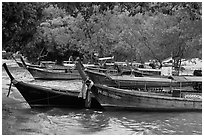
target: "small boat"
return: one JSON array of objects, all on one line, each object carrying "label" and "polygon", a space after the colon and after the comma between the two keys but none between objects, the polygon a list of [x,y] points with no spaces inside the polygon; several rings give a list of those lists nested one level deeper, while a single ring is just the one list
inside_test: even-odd
[{"label": "small boat", "polygon": [[155,76],[159,77],[158,75],[150,73],[143,72],[139,70],[128,68],[130,69],[124,68],[123,69],[117,64],[116,63],[110,66],[108,66],[107,67],[106,62],[103,67],[99,68],[89,67],[84,67],[87,69],[95,71],[104,73],[118,76],[125,75],[130,75],[138,77],[149,76],[153,76],[157,77]]},{"label": "small boat", "polygon": [[129,75],[110,75],[103,73],[94,71],[87,69],[86,68],[85,72],[92,81],[96,84],[103,84],[108,86],[113,87],[128,89],[135,89],[150,90],[154,90],[156,87],[158,90],[162,90],[165,88],[169,88],[188,87],[193,87],[197,90],[202,90],[202,77],[198,77],[194,76],[193,77],[189,76],[190,77],[184,76],[173,76],[168,78],[168,77],[148,76],[137,77]]},{"label": "small boat", "polygon": [[91,91],[94,95],[97,100],[101,105],[104,109],[120,109],[125,110],[123,109],[132,110],[137,110],[158,111],[202,111],[202,93],[193,92],[189,92],[177,90],[173,90],[173,92],[171,93],[159,93],[147,92],[136,90],[128,90],[111,87],[99,84],[94,84],[94,88],[91,89]]},{"label": "small boat", "polygon": [[91,92],[104,109],[114,109],[129,110],[162,111],[202,111],[202,91],[189,91],[183,88],[171,90],[168,91],[170,92],[151,92],[144,90],[133,90],[123,89],[112,87],[107,86],[107,85],[92,83],[92,82],[86,74],[81,68],[80,64],[79,62],[76,66],[83,80],[90,89],[90,85],[94,85],[91,88]]},{"label": "small boat", "polygon": [[[48,87],[41,86],[33,84],[27,83],[21,81],[17,81],[11,74],[8,69],[5,63],[4,62],[3,66],[11,80],[11,81],[14,85],[19,91],[24,98],[30,106],[31,108],[40,107],[61,107],[80,108],[85,108],[85,99],[81,97],[79,95],[81,91],[77,90],[69,90],[55,89]],[[100,104],[98,103],[94,97],[91,97],[92,101],[92,105],[91,103],[90,106],[92,108],[101,108]]]},{"label": "small boat", "polygon": [[73,69],[55,70],[48,69],[36,68],[27,66],[26,68],[31,74],[34,78],[34,79],[49,80],[74,80],[81,79],[81,77],[78,72],[78,71]]},{"label": "small boat", "polygon": [[[123,68],[124,69],[125,67],[126,71],[128,69],[132,71],[132,74],[136,74],[138,77],[138,75],[141,76],[157,76],[161,75],[161,69],[153,69],[149,68],[145,68],[143,67],[145,66],[140,63],[131,63],[131,66],[130,64],[127,60],[126,62],[118,62],[112,63],[112,67],[113,65],[117,65]],[[143,68],[140,68],[141,65]]]},{"label": "small boat", "polygon": [[20,55],[20,60],[22,61],[16,60],[16,58],[12,56],[11,56],[18,65],[20,67],[24,67],[25,65],[30,67],[41,68],[47,68],[44,66],[36,65],[28,63],[25,63],[25,62],[21,56]]},{"label": "small boat", "polygon": [[63,70],[68,68],[69,67],[58,65],[56,65],[55,62],[49,61],[40,61],[40,65],[37,65],[26,62],[24,60],[21,55],[20,58],[21,61],[17,60],[12,56],[12,57],[18,65],[19,67],[23,67],[27,66],[37,68],[43,68],[57,70]]},{"label": "small boat", "polygon": [[80,75],[79,75],[78,71],[71,68],[63,69],[52,69],[42,68],[38,68],[26,65],[26,64],[23,59],[20,60],[22,61],[24,68],[25,68],[29,71],[34,78],[34,79],[47,80],[74,80],[81,79]]},{"label": "small boat", "polygon": [[[29,66],[27,67],[39,68],[43,68],[51,70],[64,70],[70,68],[68,69],[74,68],[74,64],[71,66],[56,65],[55,62],[49,61],[40,61],[40,65],[36,65],[28,63],[27,64],[21,56],[20,58],[21,62],[17,61],[15,62],[21,66],[25,67]],[[14,59],[15,61],[15,58]]]}]

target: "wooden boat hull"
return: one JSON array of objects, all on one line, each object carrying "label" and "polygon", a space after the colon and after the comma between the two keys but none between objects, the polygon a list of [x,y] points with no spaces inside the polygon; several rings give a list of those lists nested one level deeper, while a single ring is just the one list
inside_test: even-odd
[{"label": "wooden boat hull", "polygon": [[78,72],[77,70],[73,70],[69,71],[69,70],[67,71],[63,70],[57,71],[53,70],[41,69],[29,67],[27,67],[28,70],[34,78],[35,79],[51,80],[72,80],[81,79],[81,77]]},{"label": "wooden boat hull", "polygon": [[162,88],[160,89],[167,88],[178,88],[183,87],[190,86],[193,84],[190,82],[186,82],[180,83],[182,82],[177,82],[177,81],[165,78],[160,78],[140,77],[134,78],[136,77],[131,77],[127,76],[129,77],[112,77],[112,80],[116,82],[119,86],[121,88],[138,89],[143,89],[145,90],[153,88]]},{"label": "wooden boat hull", "polygon": [[85,70],[86,73],[91,80],[96,84],[102,84],[113,87],[128,89],[139,89],[146,90],[154,88],[160,89],[167,88],[175,88],[188,87],[192,87],[194,82],[194,81],[190,80],[192,81],[177,80],[179,79],[177,77],[176,80],[168,79],[169,78],[147,77],[143,77],[125,76],[110,76],[103,73],[101,73],[89,70]]},{"label": "wooden boat hull", "polygon": [[[30,106],[31,108],[42,107],[60,107],[79,108],[85,108],[85,99],[78,97],[80,92],[81,91],[69,90],[61,90],[38,86],[33,84],[29,84],[27,83],[21,82],[14,80],[13,82],[15,86],[19,91],[24,98]],[[94,97],[91,97],[92,101],[91,108],[101,108],[100,104],[98,103]]]},{"label": "wooden boat hull", "polygon": [[[86,100],[81,97],[79,97],[81,91],[77,90],[67,90],[55,89],[48,87],[41,86],[33,84],[31,84],[15,80],[14,78],[9,71],[6,65],[6,63],[4,63],[3,66],[12,82],[14,85],[19,91],[24,98],[30,106],[31,108],[38,107],[64,107],[81,108],[85,108],[86,106]],[[101,108],[101,106],[92,95],[90,98],[92,103],[88,106],[91,108]],[[9,91],[7,96],[9,96],[10,91],[10,87],[9,86]]]},{"label": "wooden boat hull", "polygon": [[132,110],[137,110],[158,111],[201,111],[202,109],[202,95],[200,94],[196,96],[200,96],[200,98],[198,99],[192,99],[176,97],[169,96],[162,94],[152,93],[129,90],[120,89],[97,84],[98,85],[94,84],[96,85],[92,87],[92,92],[96,98],[103,108],[108,109],[120,109],[125,110],[123,109]]}]

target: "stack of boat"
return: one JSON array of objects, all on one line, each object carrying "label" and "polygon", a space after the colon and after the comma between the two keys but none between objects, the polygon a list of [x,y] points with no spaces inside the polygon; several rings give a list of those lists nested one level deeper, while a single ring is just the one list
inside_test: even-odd
[{"label": "stack of boat", "polygon": [[66,66],[65,68],[50,69],[28,65],[22,60],[24,68],[26,68],[32,75],[35,79],[54,80],[69,80],[82,79],[83,86],[81,90],[71,90],[69,89],[63,90],[59,88],[54,88],[39,86],[19,81],[14,78],[9,71],[5,63],[3,65],[12,82],[20,92],[31,107],[70,107],[85,108],[116,109],[146,110],[151,111],[193,111],[202,110],[202,77],[196,76],[175,76],[167,77],[163,76],[146,74],[138,70],[128,70],[110,69],[108,70],[93,66],[88,66],[84,65],[78,60],[75,64]]}]

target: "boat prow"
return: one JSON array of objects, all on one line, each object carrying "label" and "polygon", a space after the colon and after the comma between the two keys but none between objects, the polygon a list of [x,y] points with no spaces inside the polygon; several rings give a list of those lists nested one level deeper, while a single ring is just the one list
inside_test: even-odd
[{"label": "boat prow", "polygon": [[[4,62],[3,66],[5,69],[15,87],[16,87],[27,102],[30,106],[31,108],[38,107],[57,107],[76,108],[85,108],[85,99],[80,96],[80,90],[68,90],[70,89],[63,90],[59,88],[55,89],[57,88],[46,87],[38,85],[27,83],[20,81],[15,80],[14,78],[9,71],[5,63]],[[91,103],[90,108],[100,109],[102,108],[101,106],[93,96],[91,96]]]}]

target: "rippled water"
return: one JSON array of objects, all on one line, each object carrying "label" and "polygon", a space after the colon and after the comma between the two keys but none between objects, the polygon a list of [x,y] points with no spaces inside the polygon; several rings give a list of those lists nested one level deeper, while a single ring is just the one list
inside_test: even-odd
[{"label": "rippled water", "polygon": [[[3,107],[5,113],[2,118],[3,134],[9,134],[28,135],[32,134],[43,135],[82,135],[86,134],[101,135],[142,135],[185,135],[192,135],[196,134],[201,135],[202,133],[202,112],[184,112],[186,113],[178,112],[167,112],[169,113],[149,112],[115,111],[102,111],[83,109],[71,109],[67,108],[61,109],[62,108],[40,109],[31,109],[27,103],[21,103],[25,100],[23,98],[13,86],[9,99],[14,101],[9,104],[3,103],[3,106],[9,105],[7,107]],[[15,69],[11,72],[15,73],[14,77],[22,78],[25,82],[29,76],[23,71],[16,71]],[[3,74],[3,84],[8,85],[9,81],[4,71]],[[56,85],[49,81],[48,84],[51,85]],[[74,87],[80,87],[76,82]],[[8,88],[3,87],[2,90],[8,90]],[[9,127],[3,127],[6,123]],[[42,85],[47,82],[41,82]]]},{"label": "rippled water", "polygon": [[63,109],[55,108],[47,110],[43,110],[31,109],[30,108],[17,110],[21,113],[15,118],[17,119],[13,125],[15,127],[12,134],[22,134],[26,135],[30,134],[34,134],[65,135],[80,135],[84,134],[105,135],[135,135],[139,134],[150,135],[162,135],[166,134],[175,135],[183,135],[202,134],[202,125],[201,121],[202,117],[201,113],[196,112],[180,113],[172,113],[140,112],[124,112],[120,111],[116,112],[111,111],[97,111],[85,109],[80,110],[74,109]]}]

